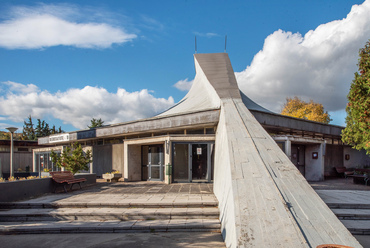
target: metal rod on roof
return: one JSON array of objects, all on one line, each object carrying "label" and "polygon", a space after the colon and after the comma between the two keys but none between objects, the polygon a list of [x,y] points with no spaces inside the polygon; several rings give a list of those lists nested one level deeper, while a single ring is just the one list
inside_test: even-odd
[{"label": "metal rod on roof", "polygon": [[197,52],[197,40],[195,35],[195,55]]},{"label": "metal rod on roof", "polygon": [[227,35],[225,35],[225,46],[224,51],[226,54],[227,41]]}]

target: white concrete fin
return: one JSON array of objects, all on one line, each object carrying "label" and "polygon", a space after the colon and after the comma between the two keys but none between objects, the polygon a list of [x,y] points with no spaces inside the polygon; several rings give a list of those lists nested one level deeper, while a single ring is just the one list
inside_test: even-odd
[{"label": "white concrete fin", "polygon": [[220,117],[216,134],[214,176],[214,191],[219,202],[221,226],[221,231],[227,247],[315,247],[322,244],[338,244],[356,247],[362,247],[315,192],[297,169],[250,112],[246,106],[240,94],[229,59],[226,54],[197,54],[195,57],[196,65],[202,69],[202,79],[207,78],[203,83],[209,83],[216,92],[221,102]]}]

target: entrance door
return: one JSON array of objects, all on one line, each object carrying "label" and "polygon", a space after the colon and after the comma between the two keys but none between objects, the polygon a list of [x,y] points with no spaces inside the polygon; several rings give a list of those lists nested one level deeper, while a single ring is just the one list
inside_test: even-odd
[{"label": "entrance door", "polygon": [[176,182],[189,182],[189,170],[190,172],[189,165],[189,144],[183,144],[175,143],[173,147],[173,181]]},{"label": "entrance door", "polygon": [[174,182],[210,182],[211,180],[213,157],[214,144],[208,143],[173,143],[173,161],[172,165],[173,179]]},{"label": "entrance door", "polygon": [[163,181],[163,146],[161,145],[152,145],[150,146],[143,146],[142,149],[142,160],[143,164],[146,168],[145,170],[143,167],[143,180],[156,181]]},{"label": "entrance door", "polygon": [[191,158],[192,166],[191,164],[192,172],[192,181],[203,181],[209,179],[207,178],[208,174],[207,175],[208,167],[208,144],[193,144],[191,145],[192,155],[192,160]]},{"label": "entrance door", "polygon": [[292,144],[291,147],[292,158],[291,160],[292,162],[297,168],[301,173],[304,177],[305,175],[305,146],[303,145]]}]

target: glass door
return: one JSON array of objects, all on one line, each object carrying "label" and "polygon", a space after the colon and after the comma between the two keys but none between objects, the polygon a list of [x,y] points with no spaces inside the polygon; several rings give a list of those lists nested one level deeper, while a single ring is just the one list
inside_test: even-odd
[{"label": "glass door", "polygon": [[172,168],[173,182],[209,182],[212,180],[213,160],[214,143],[174,143],[172,148],[173,153],[172,162],[173,166]]},{"label": "glass door", "polygon": [[174,144],[173,149],[173,166],[174,164],[173,173],[173,181],[178,182],[189,182],[189,145],[187,144]]},{"label": "glass door", "polygon": [[162,181],[163,179],[163,146],[149,146],[148,149],[148,180],[153,181]]},{"label": "glass door", "polygon": [[208,179],[208,172],[207,174],[208,168],[208,144],[193,144],[191,145],[192,155],[192,160],[191,158],[192,166],[191,164],[192,172],[192,181],[204,181]]}]

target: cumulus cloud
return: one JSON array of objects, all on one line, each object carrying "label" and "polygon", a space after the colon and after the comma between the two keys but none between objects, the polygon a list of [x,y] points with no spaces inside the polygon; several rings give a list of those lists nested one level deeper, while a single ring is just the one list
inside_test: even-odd
[{"label": "cumulus cloud", "polygon": [[370,1],[366,0],[362,5],[354,5],[346,18],[323,24],[308,32],[304,36],[300,34],[278,30],[266,38],[262,50],[254,58],[251,64],[243,71],[236,74],[239,86],[244,93],[252,99],[263,106],[276,112],[280,112],[286,97],[298,96],[306,100],[310,99],[322,103],[326,111],[339,111],[344,109],[347,101],[346,96],[357,68],[358,54],[359,49],[364,46],[370,35]]},{"label": "cumulus cloud", "polygon": [[10,81],[5,82],[3,84],[9,87],[9,90],[13,92],[26,93],[36,92],[39,91],[38,87],[36,85],[32,84],[28,84],[26,85]]},{"label": "cumulus cloud", "polygon": [[[81,89],[70,89],[64,92],[51,93],[45,90],[41,90],[37,87],[15,83],[4,82],[2,86],[8,86],[6,89],[6,94],[0,95],[0,115],[15,122],[22,122],[30,113],[32,117],[41,119],[45,116],[49,115],[61,120],[66,124],[70,124],[79,129],[84,129],[89,124],[92,117],[97,118],[102,118],[106,124],[111,123],[117,123],[154,116],[174,105],[174,100],[171,96],[167,99],[154,97],[149,91],[145,89],[135,92],[128,92],[124,89],[120,88],[114,93],[109,92],[103,88],[87,86]],[[19,90],[14,88],[15,85],[20,86],[20,89],[34,89],[32,90]]]},{"label": "cumulus cloud", "polygon": [[194,80],[189,81],[187,77],[185,80],[181,80],[174,84],[173,86],[178,89],[182,91],[189,91],[192,85]]},{"label": "cumulus cloud", "polygon": [[102,17],[100,15],[99,22],[95,22],[96,19],[92,20],[93,11],[88,8],[88,15],[83,16],[79,13],[86,13],[86,9],[82,10],[75,6],[70,5],[40,5],[36,7],[15,7],[9,11],[9,15],[0,24],[0,47],[11,49],[38,49],[61,45],[66,46],[72,46],[80,48],[90,48],[97,49],[108,48],[115,44],[121,44],[133,40],[137,36],[134,34],[128,33],[124,28],[115,26],[101,21]]}]

